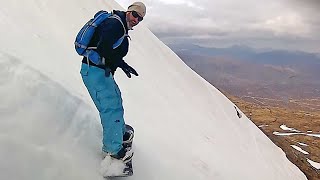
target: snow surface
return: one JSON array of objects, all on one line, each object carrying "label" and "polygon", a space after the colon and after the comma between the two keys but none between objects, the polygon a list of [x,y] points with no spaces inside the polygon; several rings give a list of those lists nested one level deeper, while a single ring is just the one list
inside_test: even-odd
[{"label": "snow surface", "polygon": [[[103,179],[99,172],[101,160],[101,127],[98,114],[82,82],[79,72],[81,58],[75,53],[73,45],[74,37],[81,26],[99,10],[104,9],[108,10],[122,8],[114,1],[70,0],[66,1],[58,0],[1,0],[0,13],[0,34],[1,38],[0,55],[0,84],[1,100],[0,111],[1,115],[0,128],[0,179],[21,180],[47,180],[56,179],[74,180]],[[134,163],[134,176],[126,179],[138,180],[175,179],[191,180],[200,179],[230,180],[239,179],[254,180],[259,179],[272,180],[297,180],[306,179],[305,175],[285,157],[283,151],[272,143],[247,117],[238,118],[234,106],[224,95],[185,65],[168,47],[160,41],[142,23],[131,34],[130,54],[124,59],[139,72],[140,76],[129,79],[119,70],[115,77],[120,87],[124,101],[126,122],[134,126],[136,131],[134,143],[135,152]]]}]

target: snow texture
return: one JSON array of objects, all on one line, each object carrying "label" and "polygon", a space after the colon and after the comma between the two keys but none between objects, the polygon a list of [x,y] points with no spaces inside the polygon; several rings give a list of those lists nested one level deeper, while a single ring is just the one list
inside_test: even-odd
[{"label": "snow texture", "polygon": [[[1,98],[0,113],[1,117],[0,126],[0,179],[21,180],[55,180],[59,179],[74,180],[104,180],[99,171],[101,167],[101,126],[98,113],[79,75],[81,58],[76,54],[73,44],[75,36],[83,24],[99,10],[122,9],[115,1],[70,0],[66,1],[58,0],[0,0],[0,36],[1,41],[0,52],[0,88]],[[135,138],[134,175],[127,179],[136,180],[146,179],[151,180],[162,179],[171,180],[175,179],[192,180],[232,180],[236,179],[257,180],[299,180],[306,179],[305,175],[293,164],[288,160],[282,150],[275,145],[246,117],[238,118],[233,103],[220,92],[193,71],[175,54],[146,28],[142,22],[131,34],[130,51],[125,60],[138,71],[140,76],[129,79],[119,69],[115,77],[122,92],[126,121],[136,129]]]}]

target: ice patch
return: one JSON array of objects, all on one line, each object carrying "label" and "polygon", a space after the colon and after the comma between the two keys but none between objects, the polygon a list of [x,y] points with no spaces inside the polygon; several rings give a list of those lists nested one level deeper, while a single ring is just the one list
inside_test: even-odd
[{"label": "ice patch", "polygon": [[280,126],[281,129],[289,131],[298,132],[302,132],[300,131],[299,131],[293,128],[290,128],[283,124],[283,125]]},{"label": "ice patch", "polygon": [[304,146],[310,146],[304,143],[300,143],[300,142],[297,144]]},{"label": "ice patch", "polygon": [[309,159],[306,160],[310,163],[310,165],[319,170],[320,168],[320,163],[315,162]]},{"label": "ice patch", "polygon": [[314,137],[316,137],[320,138],[320,134],[306,134],[306,135]]},{"label": "ice patch", "polygon": [[273,132],[274,135],[280,136],[284,136],[297,135],[305,135],[313,137],[317,137],[320,138],[320,134],[312,134],[308,133],[310,134],[304,133],[285,133]]},{"label": "ice patch", "polygon": [[301,148],[297,146],[293,145],[290,146],[292,147],[298,151],[306,155],[310,154],[306,151],[305,151]]},{"label": "ice patch", "polygon": [[305,133],[283,133],[277,132],[273,132],[274,135],[280,136],[284,136],[297,135],[305,135]]},{"label": "ice patch", "polygon": [[268,127],[270,125],[261,125],[257,127],[261,128],[264,127]]}]

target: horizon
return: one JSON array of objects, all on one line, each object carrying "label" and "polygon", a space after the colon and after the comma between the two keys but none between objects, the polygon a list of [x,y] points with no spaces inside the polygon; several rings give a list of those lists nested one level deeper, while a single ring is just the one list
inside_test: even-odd
[{"label": "horizon", "polygon": [[302,53],[316,55],[319,59],[320,57],[320,52],[318,53],[314,52],[310,52],[296,49],[297,50],[289,49],[285,49],[277,48],[279,49],[273,48],[262,48],[254,47],[243,44],[233,44],[229,46],[219,47],[212,47],[199,44],[193,43],[189,44],[181,43],[174,43],[170,44],[165,44],[168,45],[170,47],[182,47],[186,45],[195,46],[200,48],[215,49],[224,49],[241,48],[241,49],[243,48],[247,49],[252,50],[259,53],[270,52],[276,52],[278,51],[292,53]]}]

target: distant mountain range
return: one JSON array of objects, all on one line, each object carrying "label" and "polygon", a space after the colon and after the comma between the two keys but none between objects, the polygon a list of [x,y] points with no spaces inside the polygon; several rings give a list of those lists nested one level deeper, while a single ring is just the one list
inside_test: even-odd
[{"label": "distant mountain range", "polygon": [[182,45],[184,44],[173,44],[168,46],[176,52],[182,53],[182,52],[186,51],[189,53],[205,56],[220,57],[231,58],[248,62],[264,64],[280,65],[284,65],[296,63],[297,64],[301,64],[301,60],[307,60],[302,64],[306,63],[311,64],[317,63],[320,64],[320,54],[316,54],[299,51],[274,50],[272,49],[255,49],[247,46],[241,45],[236,45],[226,48],[213,48],[203,47],[198,45],[190,44]]},{"label": "distant mountain range", "polygon": [[188,65],[208,81],[217,87],[238,96],[256,96],[270,98],[279,98],[283,99],[296,98],[311,98],[320,97],[320,59],[319,55],[300,51],[292,51],[265,49],[255,49],[250,47],[237,45],[227,48],[209,48],[196,45],[186,45],[179,44],[175,45],[169,45],[172,50]]}]

